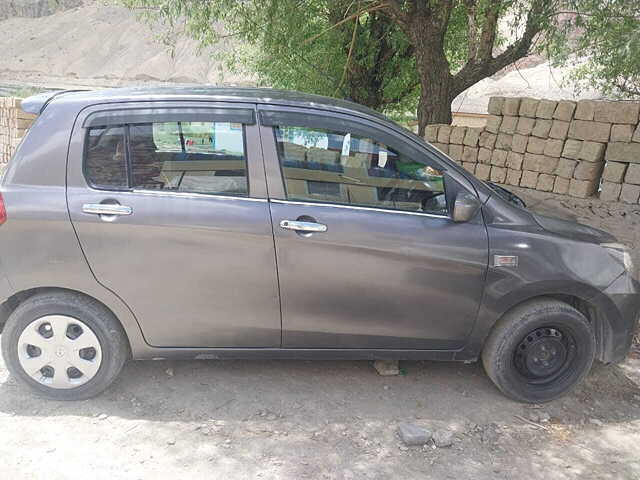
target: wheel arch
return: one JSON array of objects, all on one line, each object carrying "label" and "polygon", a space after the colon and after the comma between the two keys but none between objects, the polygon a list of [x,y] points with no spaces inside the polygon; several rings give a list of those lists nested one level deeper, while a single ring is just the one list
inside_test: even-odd
[{"label": "wheel arch", "polygon": [[571,305],[586,317],[593,327],[596,340],[596,359],[603,362],[607,363],[612,361],[613,351],[612,341],[614,328],[623,321],[619,311],[611,300],[599,290],[586,284],[560,282],[562,283],[539,285],[533,283],[522,289],[510,292],[498,298],[485,299],[480,309],[477,321],[468,344],[455,358],[462,360],[471,360],[476,359],[482,350],[486,341],[500,319],[514,309],[528,302],[545,298],[555,299]]},{"label": "wheel arch", "polygon": [[106,309],[110,313],[111,313],[121,327],[128,345],[129,351],[132,352],[132,344],[126,327],[111,308],[99,299],[80,291],[66,288],[56,287],[35,287],[18,292],[6,299],[0,306],[0,334],[9,317],[20,304],[36,295],[43,293],[68,293],[86,298],[96,302]]}]

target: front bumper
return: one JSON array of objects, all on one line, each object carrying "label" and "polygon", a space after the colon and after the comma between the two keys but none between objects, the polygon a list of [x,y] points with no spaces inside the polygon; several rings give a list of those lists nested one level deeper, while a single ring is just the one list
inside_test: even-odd
[{"label": "front bumper", "polygon": [[623,361],[628,355],[634,336],[638,331],[640,319],[640,283],[629,273],[624,273],[602,292],[608,301],[600,310],[605,317],[606,322],[598,322],[601,329],[599,337],[601,341],[600,349],[600,359],[606,363]]}]

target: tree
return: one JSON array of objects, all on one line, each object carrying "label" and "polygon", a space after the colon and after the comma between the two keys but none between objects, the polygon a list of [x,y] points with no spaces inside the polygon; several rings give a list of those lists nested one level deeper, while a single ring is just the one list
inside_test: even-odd
[{"label": "tree", "polygon": [[637,0],[572,0],[557,13],[563,17],[548,43],[549,55],[557,65],[561,65],[574,58],[587,60],[573,71],[571,77],[580,86],[584,85],[597,88],[605,94],[618,97],[636,98],[640,97],[640,6]]},{"label": "tree", "polygon": [[578,56],[588,56],[589,62],[576,72],[576,80],[610,88],[624,94],[637,94],[640,75],[640,31],[636,0],[354,0],[347,2],[335,0],[121,0],[131,7],[140,8],[172,24],[181,19],[190,33],[204,44],[211,44],[221,37],[214,26],[221,20],[230,32],[251,46],[243,61],[266,84],[336,96],[345,96],[378,110],[397,113],[416,108],[421,135],[429,123],[451,123],[451,103],[455,97],[476,83],[535,51],[545,52],[558,63],[566,63]]},{"label": "tree", "polygon": [[237,39],[233,51],[227,59],[231,65],[256,74],[259,84],[351,99],[376,110],[403,113],[413,110],[419,94],[419,85],[412,48],[405,36],[391,19],[376,9],[359,8],[358,1],[347,6],[339,0],[259,0],[239,2],[232,0],[122,0],[125,4],[151,19],[163,21],[168,28],[164,37],[170,37],[176,28],[182,27],[203,46],[208,46],[228,37]]}]

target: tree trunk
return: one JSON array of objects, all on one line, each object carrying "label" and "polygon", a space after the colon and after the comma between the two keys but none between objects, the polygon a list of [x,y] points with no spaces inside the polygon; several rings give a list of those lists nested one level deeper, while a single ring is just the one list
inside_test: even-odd
[{"label": "tree trunk", "polygon": [[416,49],[416,68],[420,79],[421,91],[417,112],[419,129],[418,134],[423,137],[427,125],[437,123],[449,124],[452,122],[451,103],[455,97],[453,89],[454,84],[449,65],[442,47],[442,37],[430,30],[414,32],[414,41],[419,44]]}]

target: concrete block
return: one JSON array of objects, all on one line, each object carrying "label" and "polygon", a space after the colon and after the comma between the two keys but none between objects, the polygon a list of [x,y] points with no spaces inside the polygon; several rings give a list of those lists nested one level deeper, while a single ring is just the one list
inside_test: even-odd
[{"label": "concrete block", "polygon": [[481,147],[478,153],[477,162],[480,163],[486,164],[490,163],[492,154],[493,151],[490,149]]},{"label": "concrete block", "polygon": [[564,142],[563,140],[555,139],[550,139],[545,140],[544,154],[548,156],[555,157],[560,157],[562,153]]},{"label": "concrete block", "polygon": [[445,143],[433,143],[432,146],[433,146],[442,152],[446,154],[448,154],[448,149],[449,145]]},{"label": "concrete block", "polygon": [[606,161],[617,161],[627,163],[640,163],[640,143],[612,142],[607,145],[605,157]]},{"label": "concrete block", "polygon": [[490,177],[491,181],[497,183],[502,184],[505,182],[507,173],[507,168],[495,166],[494,165],[491,169],[491,173]]},{"label": "concrete block", "polygon": [[541,191],[550,192],[553,190],[555,180],[555,176],[548,174],[540,174],[537,182],[536,189]]},{"label": "concrete block", "polygon": [[575,119],[581,120],[585,120],[590,121],[594,119],[594,115],[596,107],[596,102],[592,100],[581,100],[578,101],[574,116]]},{"label": "concrete block", "polygon": [[529,135],[532,133],[536,120],[533,118],[523,117],[519,117],[516,128],[516,133],[523,135]]},{"label": "concrete block", "polygon": [[488,148],[489,149],[493,149],[495,146],[497,135],[494,134],[486,131],[483,131],[480,135],[479,139],[479,143],[480,147]]},{"label": "concrete block", "polygon": [[494,97],[490,97],[488,105],[488,113],[492,115],[500,115],[502,114],[505,97],[496,96]]},{"label": "concrete block", "polygon": [[604,122],[624,124],[637,124],[638,122],[640,110],[640,103],[636,102],[631,102],[619,101],[613,102],[609,101],[607,102],[598,102],[594,114],[594,120],[600,122]]},{"label": "concrete block", "polygon": [[609,141],[611,126],[609,123],[595,122],[579,120],[573,120],[570,125],[568,136],[573,139],[594,141],[599,142],[603,142],[605,143]]},{"label": "concrete block", "polygon": [[586,180],[580,180],[574,178],[570,180],[570,184],[568,194],[571,196],[581,198],[586,198],[593,195],[597,190],[597,182]]},{"label": "concrete block", "polygon": [[524,154],[522,169],[528,171],[540,172],[539,166],[541,159],[544,155],[530,153],[528,152]]},{"label": "concrete block", "polygon": [[547,100],[540,100],[536,114],[536,117],[546,119],[552,119],[555,111],[557,107],[558,103],[557,101]]},{"label": "concrete block", "polygon": [[560,100],[554,112],[553,117],[555,119],[563,121],[570,121],[573,117],[576,107],[576,102],[568,100]]},{"label": "concrete block", "polygon": [[497,137],[496,143],[495,147],[498,149],[509,150],[511,149],[512,141],[512,135],[504,133],[499,133]]},{"label": "concrete block", "polygon": [[487,164],[488,165],[482,164],[477,164],[475,172],[475,176],[481,180],[482,180],[486,181],[490,179],[490,176],[491,166]]},{"label": "concrete block", "polygon": [[463,126],[452,126],[451,130],[449,143],[459,145],[463,144],[467,128]]},{"label": "concrete block", "polygon": [[582,141],[578,140],[571,139],[567,139],[564,146],[562,154],[563,157],[571,159],[578,159],[580,152],[582,148]]},{"label": "concrete block", "polygon": [[502,167],[506,166],[506,161],[508,152],[504,150],[497,149],[493,151],[493,152],[490,163],[495,166]]},{"label": "concrete block", "polygon": [[629,184],[640,185],[640,164],[629,164],[624,180],[624,182]]},{"label": "concrete block", "polygon": [[487,122],[486,120],[485,128],[488,132],[496,134],[498,133],[502,122],[503,117],[498,115],[491,115],[487,117]]},{"label": "concrete block", "polygon": [[527,152],[537,154],[543,154],[547,140],[536,137],[530,137],[527,146]]},{"label": "concrete block", "polygon": [[553,121],[546,119],[537,119],[534,127],[531,133],[533,136],[541,138],[548,138]]},{"label": "concrete block", "polygon": [[506,166],[511,169],[516,170],[522,170],[522,165],[524,157],[523,153],[517,153],[512,151],[507,153]]},{"label": "concrete block", "polygon": [[553,191],[554,193],[566,195],[568,192],[570,183],[570,179],[561,177],[556,177],[555,180]]},{"label": "concrete block", "polygon": [[462,161],[465,162],[472,162],[476,163],[478,160],[478,155],[479,149],[476,147],[464,146],[462,157]]},{"label": "concrete block", "polygon": [[463,150],[463,146],[461,145],[449,145],[449,151],[448,153],[450,157],[458,162],[462,161]]},{"label": "concrete block", "polygon": [[525,153],[527,145],[530,137],[527,135],[523,135],[515,134],[512,138],[512,143],[511,147],[512,151],[519,153]]},{"label": "concrete block", "polygon": [[506,97],[504,101],[502,111],[503,115],[508,116],[506,115],[513,116],[518,116],[519,112],[519,108],[521,99],[518,97]]},{"label": "concrete block", "polygon": [[373,362],[373,366],[377,373],[382,376],[386,376],[399,375],[400,372],[399,367],[399,362],[396,360],[377,360]]},{"label": "concrete block", "polygon": [[584,160],[590,162],[602,162],[604,158],[604,154],[606,145],[602,143],[593,142],[589,141],[584,141],[577,159]]},{"label": "concrete block", "polygon": [[473,174],[475,171],[476,165],[478,164],[474,163],[466,162],[462,162],[462,167],[468,171]]},{"label": "concrete block", "polygon": [[634,130],[634,126],[626,124],[614,124],[611,129],[610,142],[631,142],[633,136]]},{"label": "concrete block", "polygon": [[601,184],[600,199],[603,201],[617,202],[621,194],[622,184],[618,183],[606,182],[606,181]]},{"label": "concrete block", "polygon": [[505,183],[508,185],[518,186],[520,183],[521,177],[523,172],[518,169],[514,169],[508,168]]},{"label": "concrete block", "polygon": [[520,117],[524,117],[535,118],[536,116],[536,112],[538,107],[539,101],[538,99],[530,98],[522,98],[520,102],[519,115]]},{"label": "concrete block", "polygon": [[542,158],[539,163],[539,171],[542,173],[552,174],[556,169],[559,162],[559,158],[551,157],[542,154]]},{"label": "concrete block", "polygon": [[634,185],[624,183],[626,184],[622,184],[620,199],[623,203],[635,204],[639,203],[640,197],[640,185]]},{"label": "concrete block", "polygon": [[549,132],[549,137],[562,140],[567,139],[570,122],[559,120],[553,120],[551,128]]},{"label": "concrete block", "polygon": [[524,170],[522,173],[520,184],[520,186],[534,189],[537,184],[539,173],[537,172]]},{"label": "concrete block", "polygon": [[606,163],[602,177],[604,181],[616,183],[623,183],[627,168],[628,164],[624,163],[614,162],[606,162]]},{"label": "concrete block", "polygon": [[499,131],[505,133],[511,134],[515,133],[519,117],[511,116],[503,116]]},{"label": "concrete block", "polygon": [[478,145],[479,138],[480,134],[484,129],[480,127],[466,127],[466,133],[464,137],[464,145],[474,147]]},{"label": "concrete block", "polygon": [[603,167],[603,163],[596,163],[585,161],[580,161],[576,167],[573,177],[580,180],[598,180],[602,173]]},{"label": "concrete block", "polygon": [[632,139],[633,142],[640,142],[640,124],[639,124],[634,133]]},{"label": "concrete block", "polygon": [[437,139],[438,143],[448,144],[450,140],[450,136],[452,127],[449,125],[441,125],[438,129],[438,134]]}]

